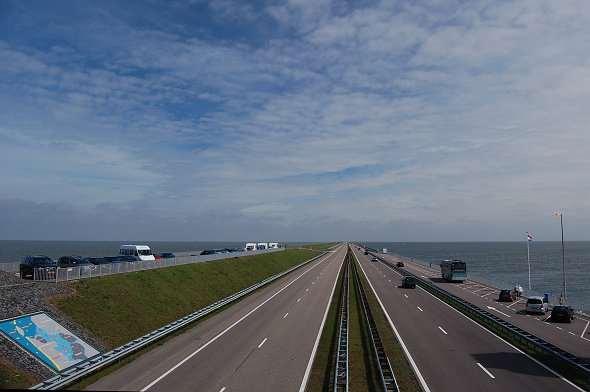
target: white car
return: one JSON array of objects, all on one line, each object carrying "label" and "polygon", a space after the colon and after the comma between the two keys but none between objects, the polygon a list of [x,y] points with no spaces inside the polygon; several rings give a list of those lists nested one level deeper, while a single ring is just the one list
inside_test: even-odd
[{"label": "white car", "polygon": [[527,313],[531,313],[542,314],[546,313],[548,309],[548,304],[545,302],[543,302],[543,297],[537,296],[532,296],[527,299],[527,300],[525,309]]}]

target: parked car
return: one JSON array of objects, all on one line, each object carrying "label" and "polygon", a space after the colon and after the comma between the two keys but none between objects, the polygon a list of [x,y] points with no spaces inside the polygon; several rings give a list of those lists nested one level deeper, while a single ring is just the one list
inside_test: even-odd
[{"label": "parked car", "polygon": [[405,266],[404,262],[400,261],[399,260],[396,264],[396,267],[405,267]]},{"label": "parked car", "polygon": [[372,257],[371,260],[373,262],[378,262],[378,258],[376,257]]},{"label": "parked car", "polygon": [[165,259],[171,258],[175,258],[176,257],[174,253],[168,252],[164,252],[159,254],[160,258]]},{"label": "parked car", "polygon": [[548,303],[544,302],[542,297],[538,296],[532,296],[527,299],[525,310],[528,313],[534,313],[543,314],[547,312],[548,308]]},{"label": "parked car", "polygon": [[368,251],[365,250],[364,253],[364,255],[368,255]]},{"label": "parked car", "polygon": [[410,276],[404,276],[402,279],[401,287],[403,288],[414,289],[416,286],[416,280],[414,277]]},{"label": "parked car", "polygon": [[136,256],[124,255],[120,255],[118,256],[113,256],[105,257],[108,261],[112,263],[129,262],[133,262],[140,261],[140,258]]},{"label": "parked car", "polygon": [[43,269],[50,273],[55,273],[57,265],[55,261],[47,256],[41,255],[34,256],[25,256],[22,262],[19,267],[21,279],[34,279],[34,269]]},{"label": "parked car", "polygon": [[96,265],[104,264],[108,264],[112,262],[105,257],[88,257],[84,259],[87,260],[88,263]]},{"label": "parked car", "polygon": [[515,300],[515,296],[513,291],[512,290],[504,289],[500,291],[498,299],[499,302],[512,302]]},{"label": "parked car", "polygon": [[80,256],[72,255],[70,256],[63,256],[59,258],[57,262],[57,266],[61,268],[66,268],[75,267],[83,265],[87,265],[90,263],[86,260],[87,259]]},{"label": "parked car", "polygon": [[551,312],[551,321],[558,322],[563,322],[570,323],[574,318],[574,311],[572,307],[565,305],[555,305]]}]

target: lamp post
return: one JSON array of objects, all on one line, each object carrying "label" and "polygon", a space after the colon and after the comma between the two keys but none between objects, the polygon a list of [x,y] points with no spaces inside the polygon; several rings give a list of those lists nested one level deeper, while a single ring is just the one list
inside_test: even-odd
[{"label": "lamp post", "polygon": [[553,214],[560,218],[561,232],[561,236],[562,258],[562,292],[560,300],[561,304],[567,302],[567,288],[566,284],[565,263],[565,253],[564,238],[563,219],[563,215],[562,211],[558,211]]},{"label": "lamp post", "polygon": [[526,233],[527,237],[527,253],[528,273],[528,279],[529,293],[532,289],[531,280],[531,272],[530,253],[530,244],[533,239],[533,237],[531,233],[528,232]]}]

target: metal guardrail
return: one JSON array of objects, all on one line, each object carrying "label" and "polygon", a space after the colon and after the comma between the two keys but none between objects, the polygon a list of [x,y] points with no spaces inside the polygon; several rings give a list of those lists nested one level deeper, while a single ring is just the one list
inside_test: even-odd
[{"label": "metal guardrail", "polygon": [[369,330],[369,334],[372,345],[372,351],[375,356],[376,363],[378,368],[381,381],[382,390],[388,392],[395,392],[399,391],[399,388],[389,360],[386,354],[371,310],[367,298],[365,291],[361,283],[356,270],[356,265],[353,264],[352,268],[355,282],[355,284],[360,301],[365,323]]},{"label": "metal guardrail", "polygon": [[334,383],[334,391],[339,392],[348,392],[348,382],[349,378],[348,371],[348,342],[349,320],[348,316],[349,312],[349,268],[350,262],[347,256],[345,263],[341,293],[340,309],[339,316],[339,329],[337,339],[337,351],[335,360]]},{"label": "metal guardrail", "polygon": [[[248,251],[207,255],[183,256],[179,256],[172,258],[153,260],[155,261],[142,261],[109,263],[94,265],[84,265],[73,267],[59,267],[37,268],[33,268],[33,281],[38,281],[59,282],[92,278],[103,276],[154,269],[164,268],[173,266],[242,257],[276,252],[286,250],[284,248],[266,250]],[[4,264],[11,264],[7,269],[14,270],[13,264],[16,264],[16,272],[18,272],[19,263],[0,263],[0,269],[4,268]]]},{"label": "metal guardrail", "polygon": [[[580,358],[550,343],[471,303],[412,273],[398,267],[374,253],[368,252],[381,262],[404,276],[413,276],[422,288],[460,311],[467,316],[485,327],[497,335],[509,339],[530,353],[537,354],[538,359],[547,365],[559,365],[575,372],[583,379],[590,380],[590,358]],[[588,387],[587,383],[584,387]]]},{"label": "metal guardrail", "polygon": [[31,389],[38,390],[53,390],[63,388],[100,369],[115,362],[184,327],[223,307],[236,301],[256,290],[284,276],[301,267],[314,261],[327,254],[327,251],[322,253],[287,270],[272,276],[266,279],[207,306],[127,343],[110,351],[91,358],[71,368],[32,387]]}]

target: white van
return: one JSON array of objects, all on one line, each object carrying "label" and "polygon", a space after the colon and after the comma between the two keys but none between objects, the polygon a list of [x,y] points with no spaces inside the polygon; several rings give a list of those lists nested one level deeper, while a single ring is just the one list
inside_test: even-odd
[{"label": "white van", "polygon": [[254,243],[246,243],[245,250],[248,251],[252,251],[256,250],[256,245],[258,244]]},{"label": "white van", "polygon": [[264,250],[268,249],[268,243],[258,243],[257,245],[257,249],[260,250]]},{"label": "white van", "polygon": [[270,242],[272,243],[268,243],[268,249],[277,249],[279,244],[275,242]]},{"label": "white van", "polygon": [[528,313],[533,313],[544,314],[546,313],[548,309],[548,305],[547,303],[543,301],[543,297],[537,296],[532,296],[527,299],[525,310]]},{"label": "white van", "polygon": [[150,247],[145,245],[122,245],[120,248],[119,255],[134,256],[138,257],[142,261],[154,261],[155,258],[151,251]]}]

